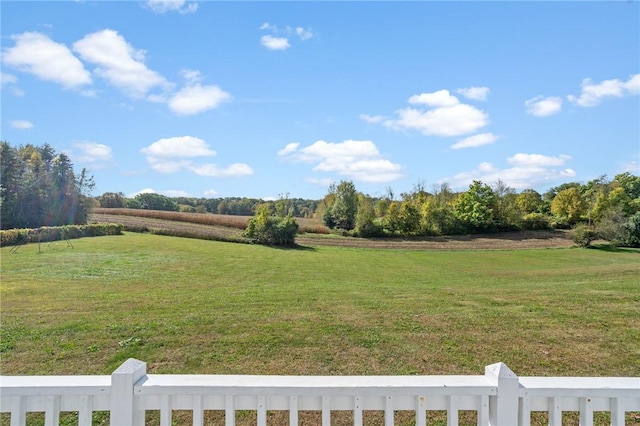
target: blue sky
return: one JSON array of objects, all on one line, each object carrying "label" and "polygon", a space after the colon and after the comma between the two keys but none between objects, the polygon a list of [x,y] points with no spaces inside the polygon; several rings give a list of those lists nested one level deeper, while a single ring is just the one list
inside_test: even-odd
[{"label": "blue sky", "polygon": [[1,138],[14,145],[50,143],[57,151],[68,153],[77,169],[87,167],[96,178],[95,196],[110,191],[132,196],[144,190],[172,196],[273,198],[286,193],[291,197],[318,199],[326,194],[329,183],[352,179],[360,191],[382,196],[390,186],[397,194],[422,183],[428,189],[447,181],[455,190],[465,190],[473,179],[492,185],[499,179],[519,191],[530,187],[541,192],[569,181],[586,182],[606,173],[609,177],[627,171],[640,175],[640,5],[637,1],[603,2],[230,2],[195,1],[103,2],[88,1],[1,1],[2,85]]}]

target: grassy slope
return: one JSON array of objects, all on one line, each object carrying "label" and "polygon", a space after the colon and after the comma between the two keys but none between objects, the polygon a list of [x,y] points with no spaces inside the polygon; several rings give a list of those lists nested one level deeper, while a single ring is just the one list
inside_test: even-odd
[{"label": "grassy slope", "polygon": [[74,240],[74,250],[62,242],[44,246],[40,255],[36,245],[24,246],[15,254],[2,247],[0,365],[2,374],[108,374],[129,356],[143,359],[153,373],[300,374],[482,374],[484,365],[503,360],[519,375],[640,375],[640,256],[637,251],[612,252],[577,249],[549,250],[436,252],[353,249],[326,247],[292,250],[128,233],[124,236]]}]

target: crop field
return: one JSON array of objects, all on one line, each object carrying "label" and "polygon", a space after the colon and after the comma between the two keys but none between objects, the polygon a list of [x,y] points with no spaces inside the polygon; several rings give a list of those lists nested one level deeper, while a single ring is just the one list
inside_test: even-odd
[{"label": "crop field", "polygon": [[128,233],[124,235],[73,240],[73,248],[62,241],[42,246],[39,254],[37,244],[25,245],[12,254],[9,247],[2,248],[1,287],[0,369],[3,375],[84,374],[109,374],[130,356],[147,362],[149,373],[334,375],[483,374],[485,365],[503,361],[519,375],[588,376],[640,376],[640,251],[564,248],[560,249],[428,251],[309,246],[286,249],[145,234]]},{"label": "crop field", "polygon": [[[114,220],[125,225],[137,226],[144,225],[147,220],[164,222],[167,227],[169,222],[173,222],[173,226],[183,226],[187,224],[203,225],[212,226],[218,228],[228,228],[227,232],[235,230],[238,235],[246,228],[247,223],[251,216],[227,215],[207,213],[206,214],[136,209],[116,208],[97,208],[92,210],[89,220],[93,222],[113,222]],[[305,233],[309,232],[321,234],[325,234],[329,233],[329,229],[323,225],[321,219],[295,218],[299,225],[299,232]]]},{"label": "crop field", "polygon": [[[574,245],[567,232],[561,230],[508,232],[492,234],[402,238],[379,238],[371,239],[346,237],[336,234],[329,234],[329,230],[316,219],[296,218],[300,226],[299,235],[295,237],[298,245],[365,248],[429,250],[456,250],[497,249],[501,250],[543,248],[568,248]],[[94,209],[89,218],[90,222],[103,223],[116,223],[124,225],[126,229],[139,231],[146,230],[157,234],[223,241],[250,242],[241,235],[249,217],[240,216],[153,211],[129,209]]]}]

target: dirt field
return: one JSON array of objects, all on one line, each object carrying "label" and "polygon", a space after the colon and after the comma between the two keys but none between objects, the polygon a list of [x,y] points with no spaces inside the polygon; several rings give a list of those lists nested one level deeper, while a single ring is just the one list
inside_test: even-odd
[{"label": "dirt field", "polygon": [[526,232],[513,232],[492,234],[430,237],[411,239],[375,239],[343,238],[337,239],[316,237],[298,236],[295,241],[300,245],[324,245],[348,247],[367,248],[434,250],[461,250],[478,249],[482,250],[493,249],[505,250],[514,249],[555,248],[563,248],[572,247],[574,244],[565,231],[530,231]]},{"label": "dirt field", "polygon": [[[431,237],[425,237],[412,239],[402,238],[368,239],[308,234],[296,237],[296,244],[303,246],[333,246],[363,248],[433,250],[483,250],[492,249],[499,250],[522,249],[565,248],[575,245],[566,231],[555,230],[551,231],[530,231],[489,234]],[[212,238],[218,237],[226,239],[241,239],[242,231],[233,228],[137,217],[117,215],[99,214],[91,214],[89,222],[105,222],[120,223],[129,228],[147,228],[151,230],[164,230],[172,232],[180,232],[193,237],[202,236]]]}]

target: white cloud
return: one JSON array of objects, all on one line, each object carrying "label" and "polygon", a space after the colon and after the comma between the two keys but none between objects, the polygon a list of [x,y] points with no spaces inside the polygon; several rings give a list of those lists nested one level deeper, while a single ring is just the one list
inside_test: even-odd
[{"label": "white cloud", "polygon": [[269,35],[263,35],[260,40],[263,46],[270,50],[285,50],[290,47],[288,39],[284,37],[276,37]]},{"label": "white cloud", "polygon": [[538,96],[525,101],[525,105],[527,108],[527,113],[531,115],[542,117],[553,115],[559,112],[562,108],[562,99],[559,97],[548,97]]},{"label": "white cloud", "polygon": [[3,86],[6,84],[15,84],[17,81],[17,77],[8,73],[0,72],[0,85]]},{"label": "white cloud", "polygon": [[20,71],[32,74],[43,80],[57,83],[68,89],[76,89],[92,83],[90,73],[84,67],[81,61],[77,59],[65,45],[55,42],[45,35],[37,32],[27,32],[10,37],[17,42],[14,47],[5,48],[1,55],[3,64]]},{"label": "white cloud", "polygon": [[304,27],[296,27],[295,31],[298,36],[299,36],[302,41],[307,40],[313,37],[313,33],[311,30],[303,28]]},{"label": "white cloud", "polygon": [[467,98],[482,101],[486,100],[487,96],[490,91],[490,89],[486,87],[471,87],[458,89],[455,91]]},{"label": "white cloud", "polygon": [[197,70],[187,69],[183,69],[180,71],[180,75],[185,79],[187,85],[193,85],[198,83],[202,80],[202,76],[201,72]]},{"label": "white cloud", "polygon": [[199,138],[190,136],[181,136],[161,139],[142,149],[141,152],[148,156],[156,158],[194,157],[211,156],[215,156],[216,152],[210,149],[207,143],[203,140]]},{"label": "white cloud", "polygon": [[388,128],[396,130],[416,130],[425,135],[430,135],[446,137],[466,135],[475,132],[489,123],[489,118],[487,113],[471,105],[460,103],[459,99],[451,94],[448,90],[444,89],[435,92],[413,95],[408,100],[409,104],[416,105],[416,107],[408,107],[396,110],[397,117],[388,119],[380,115],[372,116],[361,113],[360,118],[369,123],[380,123]]},{"label": "white cloud", "polygon": [[253,171],[249,165],[242,163],[234,163],[227,167],[219,167],[214,164],[207,164],[199,166],[191,166],[189,169],[194,173],[200,176],[217,177],[238,177],[252,175]]},{"label": "white cloud", "polygon": [[290,143],[286,145],[284,149],[279,150],[277,153],[278,156],[285,156],[297,150],[300,144],[298,143]]},{"label": "white cloud", "polygon": [[507,185],[518,190],[526,189],[550,184],[559,180],[570,179],[576,175],[575,171],[569,168],[561,168],[571,157],[567,155],[562,155],[555,157],[551,157],[538,154],[524,154],[520,153],[506,160],[514,167],[501,169],[488,162],[481,163],[473,170],[459,173],[451,177],[440,180],[438,183],[448,183],[454,188],[465,190],[475,179],[491,185],[501,179]]},{"label": "white cloud", "polygon": [[295,40],[294,33],[303,42],[312,38],[314,34],[311,29],[300,26],[294,27],[288,25],[283,28],[277,28],[279,27],[268,22],[264,22],[259,28],[260,30],[272,32],[261,37],[260,42],[266,48],[270,50],[285,50],[291,47],[290,40],[292,36]]},{"label": "white cloud", "polygon": [[277,26],[273,25],[268,22],[264,22],[259,28],[262,30],[269,30],[273,32],[277,32],[278,30]]},{"label": "white cloud", "polygon": [[74,43],[73,49],[86,61],[97,65],[95,73],[133,98],[140,98],[144,96],[152,89],[158,87],[168,88],[169,84],[160,74],[148,68],[144,63],[145,51],[134,49],[117,31],[107,29],[86,35],[83,39]]},{"label": "white cloud", "polygon": [[191,197],[191,194],[183,190],[163,190],[165,191],[161,191],[161,194],[166,196],[169,197]]},{"label": "white cloud", "polygon": [[636,95],[640,94],[640,74],[636,74],[631,76],[630,76],[629,80],[624,84],[625,88],[628,92],[628,93],[632,95]]},{"label": "white cloud", "polygon": [[315,163],[313,171],[336,173],[341,176],[347,177],[356,181],[382,183],[393,181],[401,177],[401,166],[383,158],[376,146],[373,142],[348,140],[340,143],[331,143],[320,140],[308,146],[300,149],[298,144],[289,144],[283,149],[278,152],[280,156],[294,162]]},{"label": "white cloud", "polygon": [[359,118],[364,121],[371,124],[376,124],[381,122],[385,120],[385,117],[380,115],[371,116],[367,114],[361,114],[360,113]]},{"label": "white cloud", "polygon": [[182,171],[188,171],[201,176],[222,177],[231,177],[244,176],[253,174],[253,170],[247,165],[242,163],[235,163],[227,167],[219,167],[214,164],[204,164],[202,165],[194,164],[193,159],[200,157],[211,157],[216,156],[216,152],[209,148],[208,144],[203,140],[199,138],[190,136],[184,136],[180,137],[163,138],[142,149],[141,152],[147,156],[147,161],[152,169],[160,173],[174,173]]},{"label": "white cloud", "polygon": [[195,12],[197,10],[198,6],[197,2],[193,1],[189,2],[185,0],[147,0],[146,4],[148,8],[157,13],[178,12],[183,14]]},{"label": "white cloud", "polygon": [[11,122],[11,127],[15,129],[21,130],[25,130],[33,128],[35,126],[30,121],[24,120],[15,120]]},{"label": "white cloud", "polygon": [[431,93],[423,93],[419,95],[414,95],[409,98],[408,102],[411,104],[422,104],[433,107],[448,107],[460,104],[459,103],[459,100],[454,96],[450,94],[449,90],[442,90]]},{"label": "white cloud", "polygon": [[538,167],[559,166],[564,165],[567,161],[571,159],[571,156],[563,154],[558,156],[548,156],[537,154],[532,154],[518,153],[507,159],[508,163],[518,166],[529,166]]},{"label": "white cloud", "polygon": [[213,197],[216,195],[218,195],[218,192],[214,189],[204,190],[203,195],[206,197]]},{"label": "white cloud", "polygon": [[384,121],[385,126],[396,130],[409,129],[418,130],[424,135],[447,136],[458,136],[474,132],[488,124],[488,115],[484,112],[472,106],[465,104],[459,104],[453,106],[441,107],[425,111],[412,108],[405,108],[397,111],[398,119]]},{"label": "white cloud", "polygon": [[459,149],[477,147],[484,145],[491,144],[497,140],[497,136],[492,133],[482,133],[465,138],[454,144],[449,148],[454,149]]},{"label": "white cloud", "polygon": [[172,96],[168,104],[171,111],[179,115],[191,115],[206,111],[218,107],[221,103],[231,99],[231,95],[217,86],[213,85],[202,86],[198,83],[184,88]]},{"label": "white cloud", "polygon": [[640,74],[630,75],[629,79],[625,82],[618,79],[606,80],[599,83],[593,83],[592,79],[586,78],[582,81],[581,88],[581,94],[577,97],[573,95],[566,96],[568,100],[582,107],[588,107],[597,106],[603,98],[610,97],[621,97],[629,95],[635,95],[640,94]]},{"label": "white cloud", "polygon": [[188,160],[180,159],[182,160],[176,160],[165,158],[154,157],[148,156],[147,161],[152,169],[157,172],[166,174],[175,173],[186,170],[189,170],[192,165],[192,161]]},{"label": "white cloud", "polygon": [[73,143],[74,151],[71,156],[76,160],[82,163],[91,165],[94,168],[104,168],[106,163],[112,160],[112,148],[103,144],[87,141]]},{"label": "white cloud", "polygon": [[141,190],[127,195],[127,198],[135,198],[136,195],[148,193],[157,193],[154,189],[150,188],[146,188]]}]

